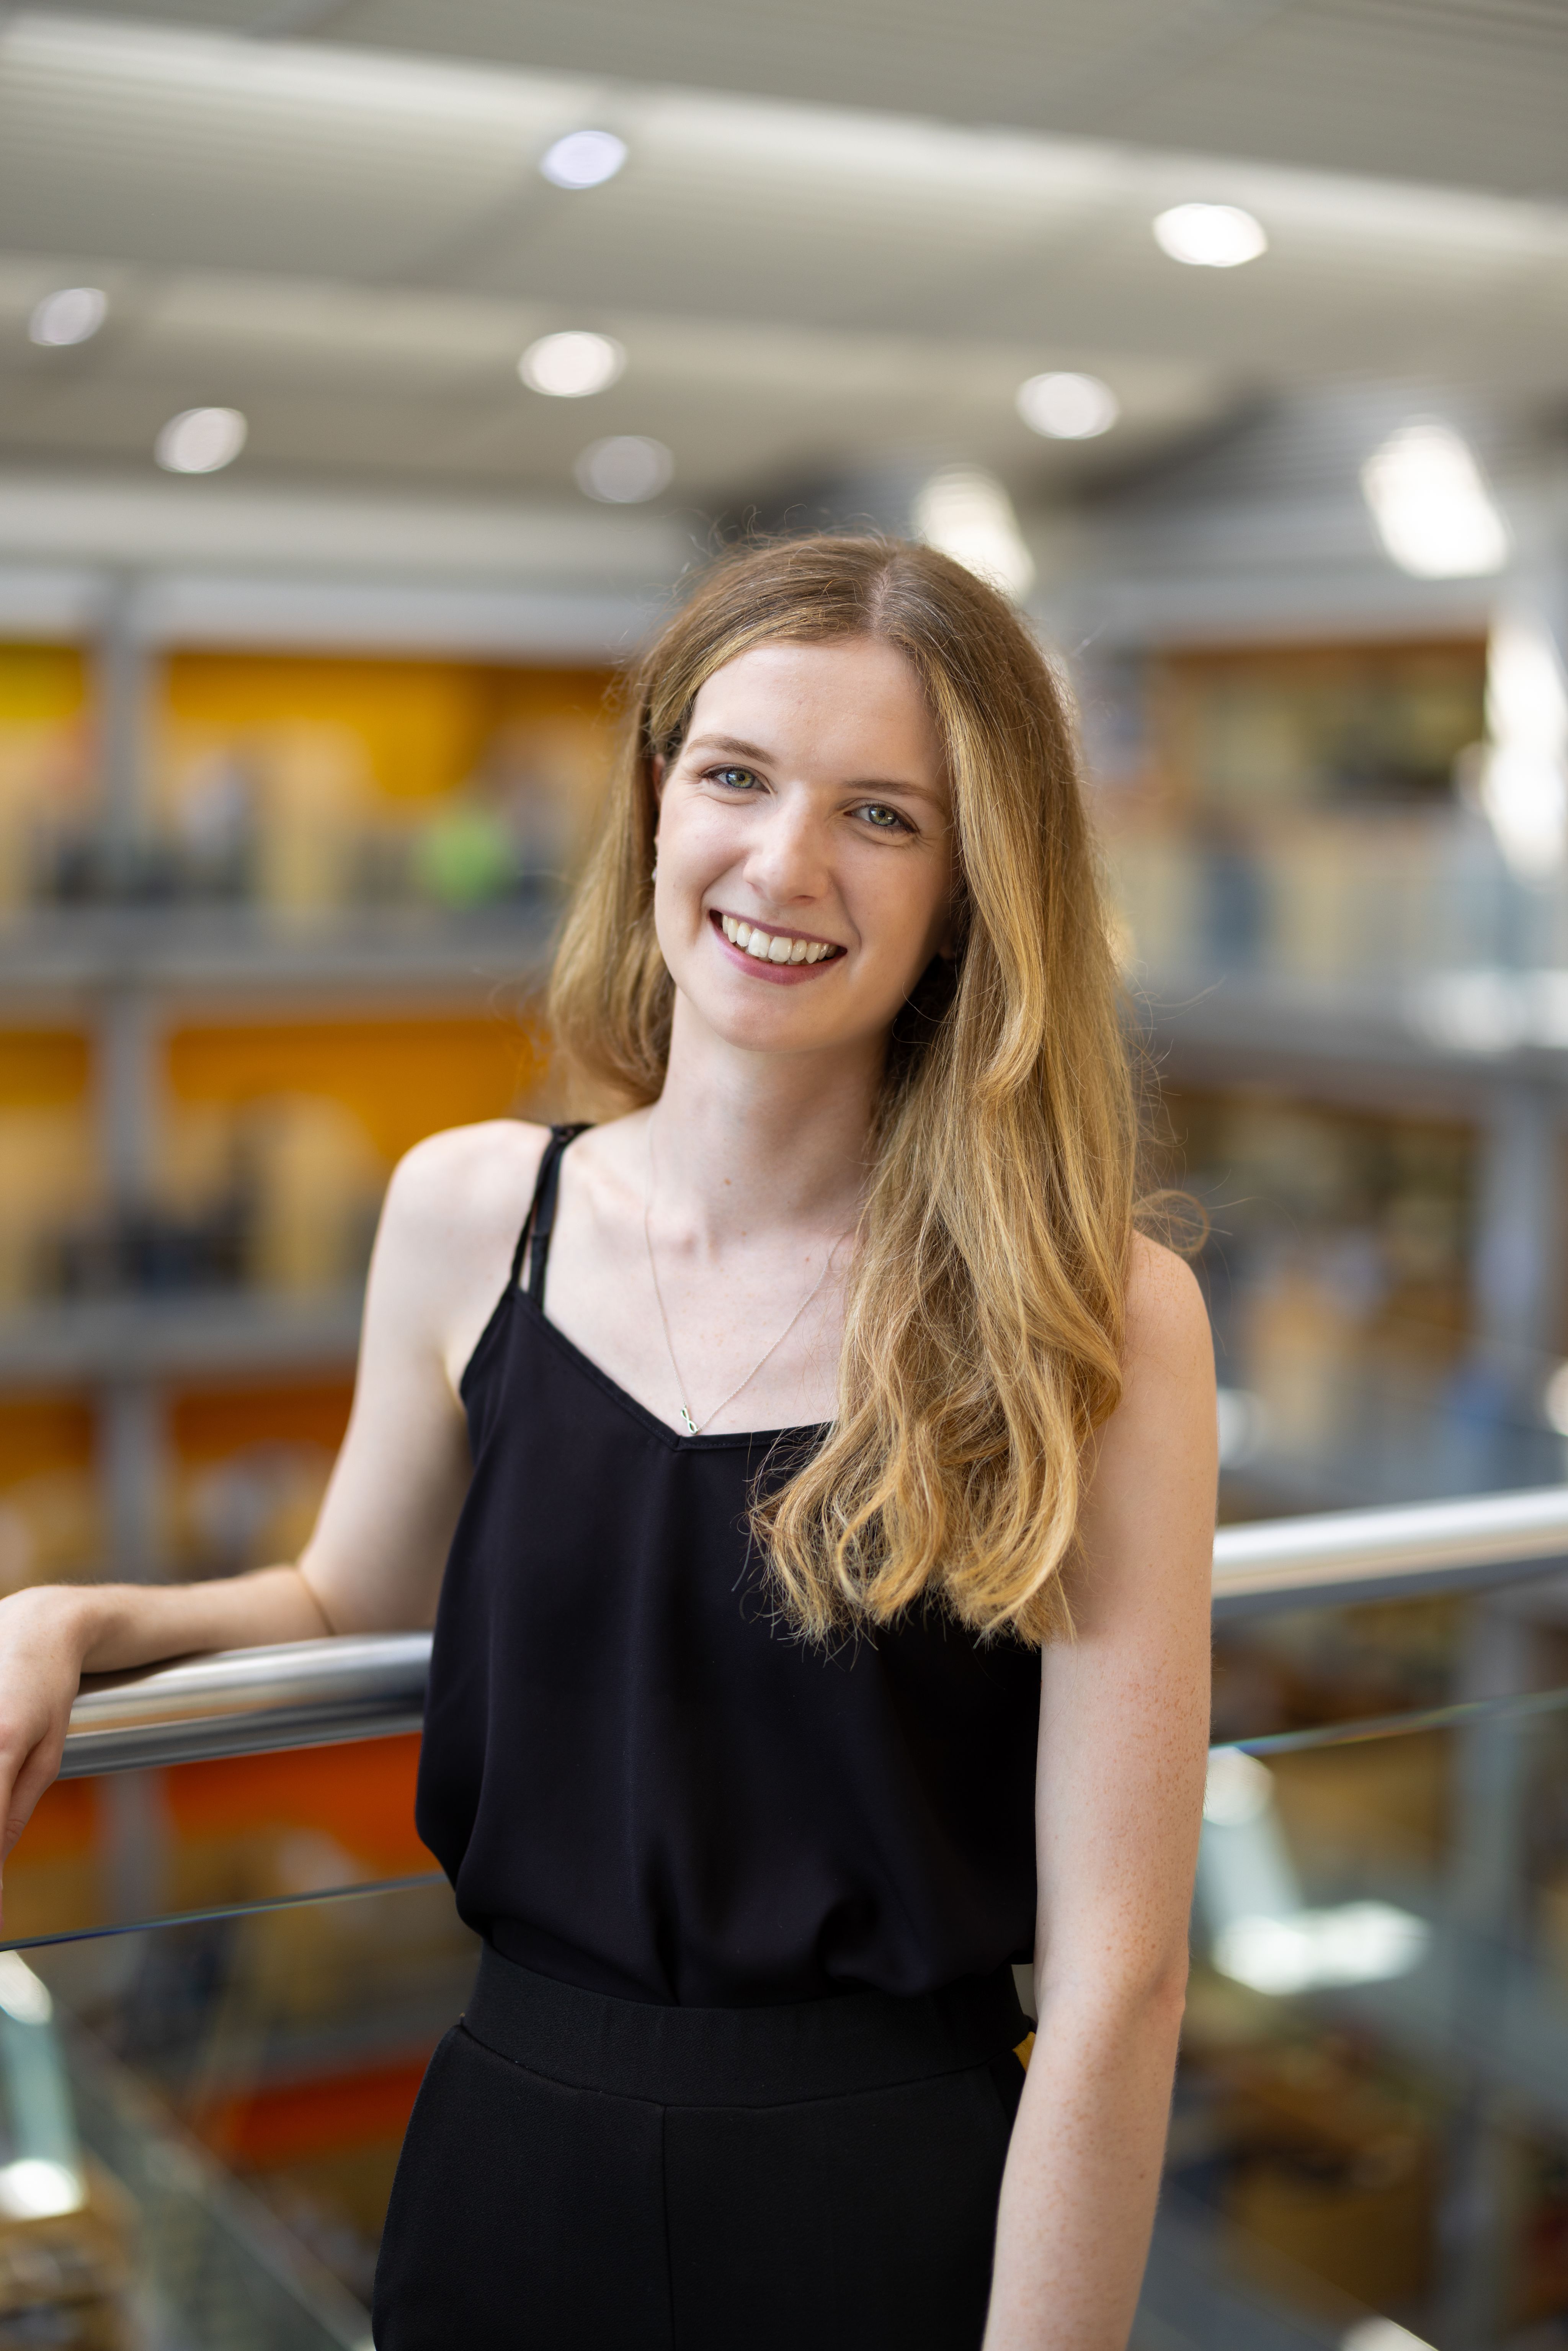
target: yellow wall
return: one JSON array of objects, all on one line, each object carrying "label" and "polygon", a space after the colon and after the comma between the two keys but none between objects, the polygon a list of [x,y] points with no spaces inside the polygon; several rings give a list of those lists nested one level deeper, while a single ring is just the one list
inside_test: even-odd
[{"label": "yellow wall", "polygon": [[32,726],[72,719],[83,709],[86,699],[86,664],[81,652],[74,647],[54,645],[0,643],[0,726]]},{"label": "yellow wall", "polygon": [[[154,799],[166,820],[227,765],[244,775],[264,827],[328,871],[337,837],[382,827],[413,839],[444,794],[536,792],[561,811],[563,842],[582,838],[609,758],[608,672],[434,661],[188,652],[162,664],[154,716]],[[180,1026],[166,1040],[159,1182],[171,1212],[198,1214],[242,1174],[262,1209],[254,1280],[302,1291],[341,1283],[351,1272],[391,1165],[429,1132],[515,1112],[543,1075],[538,1044],[510,1018],[434,1013],[423,1018],[278,1020]],[[33,1301],[56,1228],[101,1213],[90,1033],[21,1027],[0,1029],[0,1313]],[[171,1396],[164,1513],[172,1561],[198,1569],[212,1556],[202,1530],[228,1464],[277,1498],[276,1533],[298,1541],[345,1422],[351,1388],[345,1378],[211,1386]],[[36,884],[37,843],[91,820],[91,674],[74,647],[0,644],[0,905],[20,903]],[[94,1568],[105,1555],[94,1403],[86,1395],[0,1399],[0,1586]],[[264,856],[259,894],[289,902],[271,873],[283,850]]]},{"label": "yellow wall", "polygon": [[240,1105],[281,1093],[332,1096],[357,1117],[388,1165],[430,1132],[507,1113],[542,1073],[537,1052],[520,1029],[500,1019],[437,1019],[184,1028],[170,1039],[168,1072],[171,1092],[179,1102]]},{"label": "yellow wall", "polygon": [[522,670],[475,664],[186,652],[171,656],[165,671],[164,709],[175,725],[218,736],[277,728],[331,727],[357,738],[376,789],[391,799],[421,800],[464,783],[496,735],[511,726],[573,725],[597,735],[603,729],[602,704],[611,674],[601,670]]},{"label": "yellow wall", "polygon": [[78,1102],[87,1092],[90,1071],[89,1048],[86,1036],[65,1029],[0,1029],[0,1106],[39,1107]]}]

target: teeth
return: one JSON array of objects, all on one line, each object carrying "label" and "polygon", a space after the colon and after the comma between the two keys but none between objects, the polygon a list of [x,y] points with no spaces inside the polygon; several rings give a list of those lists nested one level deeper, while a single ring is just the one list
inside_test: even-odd
[{"label": "teeth", "polygon": [[770,934],[728,914],[722,914],[721,926],[726,938],[757,959],[777,964],[814,964],[829,956],[835,951],[825,943],[813,943]]}]

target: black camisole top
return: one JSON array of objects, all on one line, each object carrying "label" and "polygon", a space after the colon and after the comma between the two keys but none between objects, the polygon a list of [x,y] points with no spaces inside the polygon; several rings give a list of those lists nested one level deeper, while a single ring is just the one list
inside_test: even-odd
[{"label": "black camisole top", "polygon": [[755,1479],[784,1477],[821,1430],[684,1436],[663,1425],[546,1319],[544,1285],[561,1152],[580,1128],[554,1130],[507,1285],[463,1376],[474,1473],[444,1573],[434,1638],[417,1796],[418,1830],[454,1883],[460,1914],[506,1958],[580,1988],[649,2002],[733,2007],[786,2002],[872,1988],[914,1995],[1029,1956],[1035,1926],[1033,1792],[1040,1685],[1039,1652],[1004,1637],[983,1646],[935,1606],[828,1650],[805,1645],[780,1624],[746,1523]]}]

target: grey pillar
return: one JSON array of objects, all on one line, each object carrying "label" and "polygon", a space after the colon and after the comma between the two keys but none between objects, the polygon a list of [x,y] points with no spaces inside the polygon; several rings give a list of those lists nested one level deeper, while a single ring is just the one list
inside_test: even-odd
[{"label": "grey pillar", "polygon": [[1523,1079],[1500,1080],[1489,1099],[1479,1142],[1477,1222],[1472,1259],[1473,1356],[1471,1450],[1460,1483],[1500,1487],[1551,1481],[1561,1474],[1559,1441],[1548,1435],[1541,1416],[1541,1393],[1561,1346],[1562,1264],[1562,1134],[1557,1102],[1552,1090]]},{"label": "grey pillar", "polygon": [[[1437,2235],[1437,2271],[1432,2320],[1438,2340],[1454,2351],[1488,2351],[1504,2336],[1520,2259],[1521,2210],[1513,2103],[1490,2085],[1470,2055],[1488,2019],[1506,2012],[1523,1907],[1531,1728],[1500,1715],[1476,1720],[1454,1733],[1452,1835],[1445,1907],[1452,1954],[1453,2105],[1445,2137],[1443,2183]],[[1531,1686],[1533,1626],[1504,1600],[1482,1598],[1475,1602],[1455,1696],[1470,1699],[1506,1697]]]},{"label": "grey pillar", "polygon": [[[135,873],[146,829],[146,765],[154,676],[154,657],[137,623],[137,579],[124,574],[110,580],[100,611],[95,657],[99,772],[99,817],[103,870],[110,890],[126,886]],[[99,1129],[110,1216],[121,1223],[146,1210],[152,1191],[159,1082],[159,1032],[154,1003],[134,984],[111,981],[100,999],[97,1029]],[[99,1459],[108,1520],[111,1571],[126,1579],[143,1580],[161,1572],[160,1510],[165,1448],[164,1401],[155,1384],[131,1374],[107,1385],[99,1398]]]},{"label": "grey pillar", "polygon": [[137,583],[134,574],[111,577],[99,611],[93,661],[99,783],[99,824],[109,875],[118,881],[126,877],[134,861],[144,825],[144,777],[152,688],[152,653],[137,625]]}]

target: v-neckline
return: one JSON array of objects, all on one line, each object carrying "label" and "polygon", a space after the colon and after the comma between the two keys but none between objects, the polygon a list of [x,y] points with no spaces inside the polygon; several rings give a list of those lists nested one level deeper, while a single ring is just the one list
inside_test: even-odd
[{"label": "v-neckline", "polygon": [[519,1281],[508,1284],[508,1295],[515,1308],[519,1304],[541,1332],[580,1372],[649,1433],[664,1440],[672,1449],[695,1451],[768,1445],[789,1438],[821,1439],[832,1424],[826,1422],[741,1431],[690,1434],[672,1427],[603,1369],[559,1327]]}]

